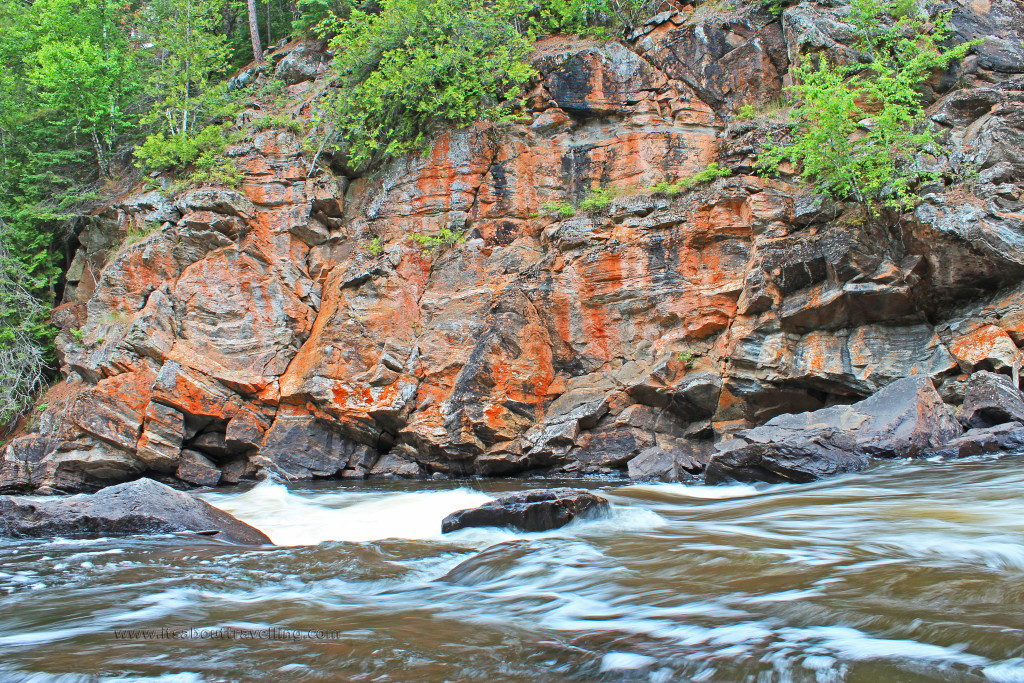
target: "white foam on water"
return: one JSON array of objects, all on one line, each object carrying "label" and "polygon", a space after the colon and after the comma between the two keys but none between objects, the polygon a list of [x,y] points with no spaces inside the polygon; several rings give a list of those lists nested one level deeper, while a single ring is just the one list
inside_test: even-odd
[{"label": "white foam on water", "polygon": [[645,492],[682,498],[706,499],[711,500],[741,498],[756,495],[761,492],[754,486],[749,484],[715,485],[695,485],[679,483],[653,483],[632,485],[623,487],[616,490],[623,493],[636,492]]},{"label": "white foam on water", "polygon": [[1024,683],[1024,658],[1018,658],[997,663],[983,668],[982,673],[990,680],[1000,683]]},{"label": "white foam on water", "polygon": [[612,652],[606,654],[602,657],[601,668],[601,672],[615,671],[620,670],[635,670],[645,668],[653,665],[657,663],[656,659],[648,656],[624,652]]},{"label": "white foam on water", "polygon": [[938,646],[913,640],[876,638],[852,628],[835,626],[807,629],[783,628],[778,633],[788,640],[800,643],[812,641],[829,652],[846,660],[872,660],[879,659],[918,660],[949,663],[958,663],[970,666],[983,666],[991,661],[983,657],[966,653],[959,648]]},{"label": "white foam on water", "polygon": [[67,673],[57,674],[0,669],[0,679],[7,683],[91,683],[98,680],[104,682],[112,679],[100,679],[84,674]]},{"label": "white foam on water", "polygon": [[990,569],[998,571],[1024,569],[1024,544],[1017,538],[1007,536],[955,537],[950,534],[908,534],[892,539],[892,544],[908,555],[930,559],[940,559],[947,563],[954,561],[962,563],[983,565]]},{"label": "white foam on water", "polygon": [[387,539],[433,540],[448,539],[475,545],[488,545],[525,538],[646,531],[666,524],[664,518],[649,509],[614,506],[610,515],[578,520],[562,528],[545,532],[527,533],[505,528],[468,528],[447,534],[441,534],[441,521],[452,512],[478,506],[494,498],[482,492],[466,488],[404,492],[354,492],[319,494],[293,493],[280,483],[266,480],[246,492],[233,495],[203,494],[198,497],[264,532],[278,545],[314,545],[328,541],[366,542]]},{"label": "white foam on water", "polygon": [[0,636],[0,646],[33,646],[51,643],[92,633],[102,630],[99,626],[89,626],[87,627],[76,627],[60,629],[51,629],[40,631],[33,631]]},{"label": "white foam on water", "polygon": [[827,670],[833,667],[837,664],[837,660],[832,657],[817,655],[811,655],[804,657],[802,662],[802,666],[809,669],[817,671],[822,671]]},{"label": "white foam on water", "polygon": [[143,681],[151,681],[159,683],[201,683],[205,680],[200,674],[193,672],[180,672],[176,673],[170,673],[153,676],[139,676],[135,675],[127,677],[101,678],[102,683],[135,683]]},{"label": "white foam on water", "polygon": [[451,512],[477,506],[491,500],[490,496],[468,488],[383,494],[361,493],[331,496],[331,505],[323,504],[324,496],[317,496],[315,500],[291,492],[282,484],[266,480],[246,492],[231,496],[209,494],[203,497],[206,501],[264,532],[278,545],[314,545],[328,541],[362,542],[389,539],[426,539],[440,536],[441,521]]}]

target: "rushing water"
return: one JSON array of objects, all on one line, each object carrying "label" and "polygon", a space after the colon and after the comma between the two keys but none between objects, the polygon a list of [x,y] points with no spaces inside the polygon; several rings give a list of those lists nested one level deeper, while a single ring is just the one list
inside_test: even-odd
[{"label": "rushing water", "polygon": [[702,487],[677,484],[625,485],[621,482],[590,482],[615,505],[611,516],[539,534],[473,528],[443,536],[438,531],[444,515],[514,489],[553,485],[549,482],[456,482],[260,484],[246,491],[208,492],[202,497],[265,531],[280,547],[238,548],[195,536],[18,542],[0,545],[0,680],[552,681],[1024,681],[1024,455],[951,462],[892,462],[867,472],[808,485]]}]

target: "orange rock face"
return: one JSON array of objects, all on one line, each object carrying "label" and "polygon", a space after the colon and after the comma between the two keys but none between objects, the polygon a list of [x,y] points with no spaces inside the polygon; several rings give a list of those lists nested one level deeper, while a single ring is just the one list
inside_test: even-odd
[{"label": "orange rock face", "polygon": [[[972,224],[965,203],[949,204],[936,194],[914,217],[866,220],[855,209],[814,197],[785,181],[751,175],[749,140],[764,132],[755,123],[727,126],[733,108],[779,97],[791,56],[804,52],[809,23],[788,36],[777,19],[690,20],[665,14],[623,42],[544,41],[534,55],[539,75],[527,94],[528,108],[514,123],[475,125],[438,134],[426,155],[411,154],[357,177],[335,176],[322,165],[309,177],[311,159],[295,134],[273,130],[261,132],[231,150],[245,176],[239,190],[207,186],[172,195],[156,191],[126,196],[95,217],[69,275],[68,301],[58,321],[83,321],[81,344],[65,330],[59,343],[74,398],[45,414],[40,432],[8,447],[2,483],[85,489],[148,471],[170,476],[182,451],[204,466],[202,481],[272,474],[287,478],[503,474],[532,469],[572,473],[606,471],[657,448],[697,472],[716,438],[787,412],[855,401],[906,375],[924,374],[940,385],[976,368],[1005,370],[1024,334],[1017,284],[1024,275],[1024,246],[993,241],[1011,218],[980,207]],[[655,184],[688,178],[715,161],[730,160],[733,175],[673,197],[652,192]],[[614,197],[605,207],[566,214],[557,205],[577,205],[599,187]],[[323,56],[305,48],[288,62],[306,79],[323,72],[301,61]],[[420,244],[445,229],[463,235],[455,244]],[[117,246],[129,226],[148,226],[148,237]],[[301,79],[292,92],[311,99],[319,89]]]}]

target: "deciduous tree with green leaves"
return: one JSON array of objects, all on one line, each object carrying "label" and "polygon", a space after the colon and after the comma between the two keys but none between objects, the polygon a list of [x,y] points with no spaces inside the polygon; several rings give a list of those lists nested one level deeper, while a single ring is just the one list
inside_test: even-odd
[{"label": "deciduous tree with green leaves", "polygon": [[71,135],[85,135],[91,141],[99,173],[104,177],[111,177],[111,165],[118,141],[138,120],[130,110],[139,93],[139,70],[123,28],[124,8],[104,0],[37,0],[32,7],[36,22],[39,46],[29,59],[28,80],[36,89],[42,103],[53,111],[56,124],[61,126]]},{"label": "deciduous tree with green leaves", "polygon": [[228,51],[224,35],[218,32],[224,0],[154,0],[146,11],[153,37],[152,48],[154,59],[146,90],[155,103],[143,122],[162,124],[171,135],[192,136],[204,127],[209,117],[225,106],[226,85],[220,78],[227,63]]}]

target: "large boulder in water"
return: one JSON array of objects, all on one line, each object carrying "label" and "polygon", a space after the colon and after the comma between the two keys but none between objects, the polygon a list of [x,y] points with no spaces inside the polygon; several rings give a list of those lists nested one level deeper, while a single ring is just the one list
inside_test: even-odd
[{"label": "large boulder in water", "polygon": [[599,515],[611,510],[607,499],[584,490],[562,488],[522,492],[496,499],[478,507],[455,512],[447,516],[442,523],[443,534],[467,527],[509,527],[528,532],[544,531],[564,526],[578,517]]},{"label": "large boulder in water", "polygon": [[706,483],[717,483],[729,480],[779,482],[808,482],[825,476],[865,469],[874,457],[911,457],[942,446],[962,434],[962,429],[927,377],[913,376],[896,381],[868,398],[856,404],[834,406],[816,411],[778,416],[761,426],[741,433],[719,445],[706,470]]},{"label": "large boulder in water", "polygon": [[984,428],[1010,422],[1024,423],[1024,397],[1009,377],[995,373],[982,371],[973,373],[969,378],[966,385],[963,405],[958,414],[958,419],[966,428]]},{"label": "large boulder in water", "polygon": [[233,543],[255,545],[272,543],[270,539],[260,531],[225,512],[185,493],[150,479],[139,480],[108,487],[95,493],[45,499],[25,496],[0,496],[0,536],[20,538],[39,538],[59,536],[100,536],[130,534],[154,534],[192,531]]}]

